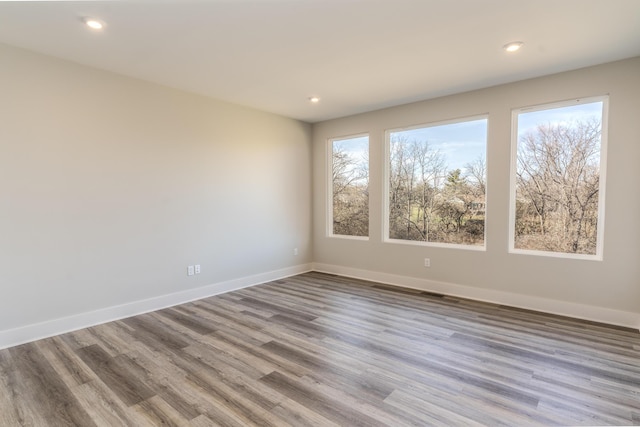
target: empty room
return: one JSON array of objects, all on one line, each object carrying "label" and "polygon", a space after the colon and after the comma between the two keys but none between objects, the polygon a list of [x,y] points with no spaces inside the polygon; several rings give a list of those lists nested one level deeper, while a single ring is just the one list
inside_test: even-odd
[{"label": "empty room", "polygon": [[639,0],[284,0],[134,1],[0,1],[0,426],[511,426],[640,425],[640,31]]}]

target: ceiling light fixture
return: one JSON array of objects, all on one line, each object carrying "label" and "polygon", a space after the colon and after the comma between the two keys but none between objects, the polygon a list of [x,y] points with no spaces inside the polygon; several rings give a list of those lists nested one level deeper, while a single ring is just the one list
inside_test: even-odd
[{"label": "ceiling light fixture", "polygon": [[320,98],[316,96],[313,96],[308,98],[309,102],[316,104],[317,103],[320,101]]},{"label": "ceiling light fixture", "polygon": [[517,51],[522,47],[524,43],[519,41],[515,41],[517,42],[511,42],[503,46],[503,49],[508,52],[512,53]]},{"label": "ceiling light fixture", "polygon": [[96,30],[100,30],[104,28],[104,23],[96,19],[92,18],[84,18],[83,21],[85,25],[92,29]]}]

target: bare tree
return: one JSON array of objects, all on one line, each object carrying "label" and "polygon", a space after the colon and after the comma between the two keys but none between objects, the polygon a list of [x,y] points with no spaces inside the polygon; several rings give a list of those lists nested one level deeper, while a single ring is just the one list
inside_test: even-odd
[{"label": "bare tree", "polygon": [[445,158],[439,150],[430,149],[428,142],[420,144],[414,144],[412,148],[413,157],[418,163],[420,178],[418,189],[419,194],[418,203],[418,220],[422,223],[421,232],[424,241],[429,241],[432,228],[432,223],[436,221],[435,216],[435,210],[437,202],[436,196],[441,185],[441,181],[446,173],[446,167]]},{"label": "bare tree", "polygon": [[443,224],[445,224],[447,231],[452,231],[451,226],[455,227],[454,231],[459,233],[462,226],[463,220],[470,208],[470,203],[473,197],[465,177],[463,177],[460,169],[456,169],[447,173],[447,178],[442,193],[442,202],[439,207],[440,214]]},{"label": "bare tree", "polygon": [[444,159],[439,151],[431,149],[426,141],[409,141],[402,138],[395,138],[391,141],[390,170],[390,237],[411,240],[428,241],[438,181],[444,170]]},{"label": "bare tree", "polygon": [[465,164],[466,173],[466,177],[473,185],[474,194],[477,196],[485,197],[486,193],[486,162],[485,157],[481,155],[472,162]]},{"label": "bare tree", "polygon": [[[432,148],[428,141],[408,140],[401,137],[394,137],[390,143],[389,186],[389,237],[397,239],[437,242],[476,244],[483,241],[484,231],[484,205],[472,211],[473,203],[482,191],[475,184],[471,185],[459,169],[454,171],[447,171],[447,163],[444,154],[440,151]],[[470,227],[467,223],[475,213],[474,223]]]},{"label": "bare tree", "polygon": [[601,125],[599,119],[568,124],[540,125],[535,131],[525,134],[519,142],[517,157],[516,186],[517,195],[516,226],[517,236],[516,247],[547,250],[570,253],[595,253],[599,186],[599,169]]},{"label": "bare tree", "polygon": [[341,149],[334,147],[332,156],[333,233],[341,235],[368,236],[369,207],[368,178],[368,158],[358,159]]},{"label": "bare tree", "polygon": [[412,181],[413,169],[410,156],[406,147],[407,141],[403,139],[394,138],[390,141],[389,192],[389,223],[390,237],[395,238],[404,238],[408,239],[410,230],[407,226],[410,222],[410,209],[412,198]]}]

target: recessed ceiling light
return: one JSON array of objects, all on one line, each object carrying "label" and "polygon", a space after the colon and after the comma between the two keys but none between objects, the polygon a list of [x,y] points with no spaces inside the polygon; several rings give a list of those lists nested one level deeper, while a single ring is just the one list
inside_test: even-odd
[{"label": "recessed ceiling light", "polygon": [[518,41],[514,42],[511,42],[503,46],[503,49],[508,52],[515,52],[519,50],[523,45],[525,43]]},{"label": "recessed ceiling light", "polygon": [[313,96],[308,98],[309,102],[314,103],[314,104],[319,102],[320,100],[320,98],[316,96]]},{"label": "recessed ceiling light", "polygon": [[104,28],[104,23],[96,19],[92,18],[84,18],[83,21],[89,28],[96,30],[100,30]]}]

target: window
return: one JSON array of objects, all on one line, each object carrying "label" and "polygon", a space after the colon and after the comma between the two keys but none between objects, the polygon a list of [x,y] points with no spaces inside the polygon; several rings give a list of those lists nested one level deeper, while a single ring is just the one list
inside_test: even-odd
[{"label": "window", "polygon": [[331,189],[330,196],[329,235],[364,237],[369,236],[369,195],[368,191],[369,177],[369,137],[365,135],[339,139],[334,139],[329,141],[330,164],[331,168],[329,188]]},{"label": "window", "polygon": [[533,254],[601,259],[604,209],[605,147],[607,98],[599,97],[517,110],[513,112],[513,123],[510,231],[510,251],[515,252],[524,252]]},{"label": "window", "polygon": [[413,241],[437,245],[464,245],[468,247],[484,247],[486,203],[486,167],[487,117],[476,117],[457,121],[387,132],[387,178],[386,235],[389,240]]}]

